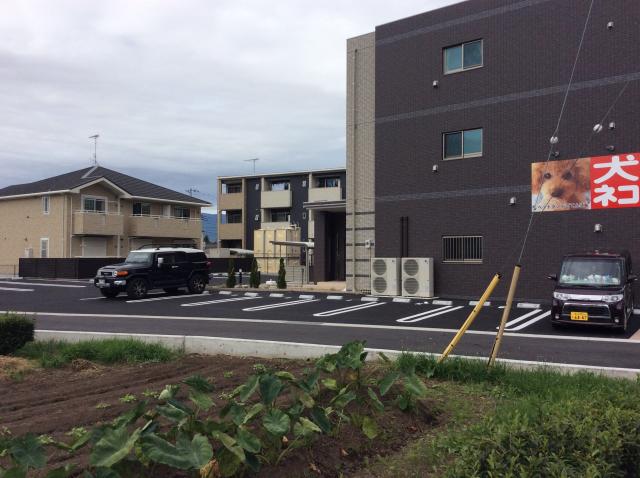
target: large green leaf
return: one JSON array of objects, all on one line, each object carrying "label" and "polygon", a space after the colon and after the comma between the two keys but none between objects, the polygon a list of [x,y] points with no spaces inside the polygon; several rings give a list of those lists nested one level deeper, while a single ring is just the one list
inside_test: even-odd
[{"label": "large green leaf", "polygon": [[419,397],[424,397],[427,393],[427,389],[424,383],[415,374],[404,376],[404,381],[405,387],[409,392]]},{"label": "large green leaf", "polygon": [[320,374],[320,371],[316,369],[315,371],[297,382],[297,385],[303,390],[308,393],[311,393],[313,389],[316,385]]},{"label": "large green leaf", "polygon": [[165,400],[169,399],[174,398],[179,390],[180,387],[177,385],[167,385],[163,391],[160,394],[158,398],[161,400]]},{"label": "large green leaf", "polygon": [[112,422],[113,428],[121,428],[133,423],[146,412],[148,401],[143,401],[137,403],[134,407],[125,413],[116,418]]},{"label": "large green leaf", "polygon": [[295,423],[294,428],[294,434],[299,437],[307,437],[315,433],[320,433],[321,429],[314,423],[310,420],[304,417],[300,417],[299,421]]},{"label": "large green leaf", "polygon": [[365,416],[362,423],[362,430],[365,435],[370,439],[374,439],[379,433],[378,425],[371,417]]},{"label": "large green leaf", "polygon": [[216,456],[218,463],[220,471],[223,477],[231,477],[235,475],[238,471],[242,462],[238,457],[238,456],[231,452],[225,447],[221,447]]},{"label": "large green leaf", "polygon": [[100,440],[96,443],[90,457],[91,464],[98,467],[110,467],[122,460],[130,453],[141,432],[139,428],[131,434],[125,427],[113,429],[107,429]]},{"label": "large green leaf", "polygon": [[247,423],[256,416],[263,411],[265,407],[262,403],[256,403],[248,410],[243,419],[242,424],[246,424]]},{"label": "large green leaf", "polygon": [[184,470],[201,468],[209,462],[213,456],[213,451],[210,443],[204,435],[196,434],[190,441],[188,436],[184,434],[179,435],[175,445],[154,434],[147,434],[142,439],[142,451],[151,461]]},{"label": "large green leaf", "polygon": [[319,407],[315,407],[310,411],[310,415],[314,423],[319,426],[324,433],[328,433],[331,431],[332,427],[331,421],[329,419],[325,410]]},{"label": "large green leaf", "polygon": [[36,435],[32,434],[29,434],[13,439],[9,451],[16,463],[22,467],[42,469],[46,464],[46,456],[42,445]]},{"label": "large green leaf", "polygon": [[193,375],[182,381],[191,388],[199,392],[204,393],[211,393],[214,388],[212,384],[203,377],[199,375]]},{"label": "large green leaf", "polygon": [[253,375],[248,378],[245,384],[239,387],[238,400],[243,403],[247,401],[255,392],[258,386],[259,379],[259,375]]},{"label": "large green leaf", "polygon": [[317,361],[316,367],[328,373],[332,373],[336,369],[337,359],[337,354],[327,354]]},{"label": "large green leaf", "polygon": [[338,386],[337,380],[332,378],[326,378],[321,381],[321,382],[326,388],[333,391],[337,390]]},{"label": "large green leaf", "polygon": [[[0,474],[0,478],[26,478],[27,476],[27,472],[25,468],[19,467],[16,467],[9,469],[2,474]],[[0,469],[1,473],[2,469]]]},{"label": "large green leaf", "polygon": [[45,478],[66,478],[70,477],[74,469],[74,465],[65,465],[67,466],[57,468],[48,472],[45,476]]},{"label": "large green leaf", "polygon": [[379,383],[380,391],[380,395],[383,396],[385,395],[400,376],[400,372],[393,370],[395,371],[391,371],[384,376]]},{"label": "large green leaf", "polygon": [[315,402],[313,398],[306,392],[302,392],[298,397],[299,401],[303,404],[305,408],[312,408],[315,404]]},{"label": "large green leaf", "polygon": [[372,388],[368,387],[368,394],[371,402],[373,406],[378,412],[382,412],[384,410],[384,406]]},{"label": "large green leaf", "polygon": [[240,427],[236,435],[236,440],[239,445],[247,452],[255,454],[259,453],[262,447],[262,443],[258,437],[243,427]]},{"label": "large green leaf", "polygon": [[362,367],[367,354],[364,350],[364,342],[360,341],[353,341],[342,346],[340,350],[337,354],[337,364],[338,368],[348,368],[356,370]]},{"label": "large green leaf", "polygon": [[235,403],[233,403],[225,415],[226,416],[228,415],[236,426],[239,426],[243,424],[246,415],[246,411],[244,407]]},{"label": "large green leaf", "polygon": [[345,408],[348,404],[356,398],[356,394],[352,391],[341,391],[331,402],[335,407],[341,409]]},{"label": "large green leaf", "polygon": [[212,407],[213,407],[214,403],[210,396],[208,394],[194,389],[189,393],[189,398],[200,410],[207,411]]},{"label": "large green leaf", "polygon": [[275,400],[278,396],[281,390],[283,385],[280,379],[279,379],[273,375],[264,375],[260,377],[259,383],[260,393],[262,402],[266,405],[271,405]]},{"label": "large green leaf", "polygon": [[295,376],[289,372],[287,371],[279,371],[275,373],[275,376],[284,380],[290,381],[294,381],[295,380]]},{"label": "large green leaf", "polygon": [[266,413],[263,418],[263,425],[268,432],[274,435],[279,436],[283,436],[289,431],[290,427],[290,419],[288,415],[278,409],[273,409]]},{"label": "large green leaf", "polygon": [[245,462],[245,454],[243,449],[234,438],[225,433],[218,431],[212,433],[213,437],[217,439],[223,444],[225,448],[238,457],[241,462]]},{"label": "large green leaf", "polygon": [[190,415],[181,409],[169,404],[166,405],[160,405],[155,408],[158,414],[175,422],[180,422],[185,419]]}]

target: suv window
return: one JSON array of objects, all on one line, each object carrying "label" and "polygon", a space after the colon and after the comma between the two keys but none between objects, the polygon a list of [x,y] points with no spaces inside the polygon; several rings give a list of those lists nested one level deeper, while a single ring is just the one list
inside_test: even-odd
[{"label": "suv window", "polygon": [[176,262],[176,253],[160,253],[157,255],[157,259],[163,258],[163,263],[166,264],[175,264]]},{"label": "suv window", "polygon": [[201,252],[197,252],[199,253],[189,253],[188,256],[188,260],[191,262],[206,262],[207,260],[205,253]]}]

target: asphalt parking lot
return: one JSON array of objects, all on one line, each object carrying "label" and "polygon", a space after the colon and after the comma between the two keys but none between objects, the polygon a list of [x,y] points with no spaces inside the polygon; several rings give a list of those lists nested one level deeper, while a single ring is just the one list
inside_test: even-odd
[{"label": "asphalt parking lot", "polygon": [[[0,310],[37,313],[37,329],[173,334],[231,337],[327,344],[338,344],[354,338],[366,338],[373,347],[441,352],[474,307],[467,301],[422,300],[396,301],[389,298],[376,299],[362,296],[270,292],[248,293],[240,290],[208,293],[202,295],[153,293],[146,299],[131,301],[123,294],[115,299],[104,299],[88,281],[0,280]],[[530,304],[522,304],[512,311],[506,330],[504,356],[520,360],[585,364],[613,367],[640,368],[640,315],[633,316],[628,332],[624,334],[604,328],[588,327],[569,327],[558,330],[551,327],[548,307],[535,308]],[[456,352],[466,355],[488,355],[502,312],[501,304],[493,304],[484,308]]]}]

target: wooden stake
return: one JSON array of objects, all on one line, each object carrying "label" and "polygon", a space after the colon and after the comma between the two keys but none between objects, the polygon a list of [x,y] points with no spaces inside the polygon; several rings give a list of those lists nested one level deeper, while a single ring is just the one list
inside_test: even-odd
[{"label": "wooden stake", "polygon": [[512,279],[505,306],[502,316],[498,332],[496,336],[488,364],[488,367],[493,366],[499,350],[505,327],[509,317],[520,273],[521,267],[518,263],[514,268]]}]

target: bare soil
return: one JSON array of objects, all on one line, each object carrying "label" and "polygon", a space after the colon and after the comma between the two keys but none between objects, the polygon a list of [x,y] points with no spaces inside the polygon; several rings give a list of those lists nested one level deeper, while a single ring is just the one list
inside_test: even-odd
[{"label": "bare soil", "polygon": [[[169,363],[113,366],[105,367],[85,361],[72,364],[69,368],[54,370],[33,370],[16,380],[8,377],[0,377],[0,428],[7,427],[15,436],[29,432],[51,436],[55,439],[70,442],[69,432],[76,427],[90,428],[96,424],[108,422],[131,408],[132,403],[123,403],[120,399],[126,395],[134,395],[139,400],[145,400],[144,391],[160,392],[167,384],[175,384],[195,373],[211,379],[215,387],[216,406],[220,407],[224,402],[218,395],[231,391],[244,382],[247,376],[253,373],[253,365],[257,363],[298,374],[312,364],[301,361],[274,361],[224,356],[203,356],[191,355]],[[414,438],[445,424],[446,417],[437,413],[437,403],[422,401],[414,413],[404,413],[391,406],[375,417],[382,432],[375,440],[368,440],[360,430],[350,425],[342,426],[336,435],[322,435],[307,448],[295,450],[278,467],[265,467],[257,476],[262,478],[329,477],[349,476],[356,472],[369,460],[396,452]],[[49,466],[56,467],[72,461],[83,466],[88,463],[88,455],[74,455],[72,460],[64,451],[58,451],[49,460]],[[161,476],[186,476],[178,474],[164,474]]]}]

